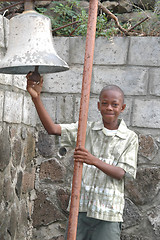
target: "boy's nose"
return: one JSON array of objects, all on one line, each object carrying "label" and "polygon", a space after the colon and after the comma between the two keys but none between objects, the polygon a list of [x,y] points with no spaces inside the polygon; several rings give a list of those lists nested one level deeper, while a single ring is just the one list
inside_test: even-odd
[{"label": "boy's nose", "polygon": [[112,111],[113,110],[111,105],[107,105],[106,108],[106,110]]}]

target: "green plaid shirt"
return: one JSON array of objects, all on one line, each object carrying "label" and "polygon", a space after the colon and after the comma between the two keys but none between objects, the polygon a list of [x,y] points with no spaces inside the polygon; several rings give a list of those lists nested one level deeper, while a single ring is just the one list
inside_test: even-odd
[{"label": "green plaid shirt", "polygon": [[[110,177],[94,166],[92,165],[83,164],[83,170],[80,203],[79,212],[87,212],[87,216],[107,221],[122,222],[123,220],[122,218],[124,206],[124,183],[125,177],[121,180],[117,180]],[[100,160],[112,165],[123,168],[126,172],[125,176],[129,175],[135,178],[136,176],[137,164],[138,138],[135,132],[129,130],[123,120],[119,120],[119,127],[117,131],[114,136],[107,136],[103,129],[104,127],[102,122],[94,122],[88,123],[86,133],[86,141],[85,146],[88,151],[93,155],[100,159]],[[78,123],[71,124],[61,124],[61,128],[62,132],[61,137],[61,143],[65,148],[70,147],[75,148],[76,144],[77,137]]]}]

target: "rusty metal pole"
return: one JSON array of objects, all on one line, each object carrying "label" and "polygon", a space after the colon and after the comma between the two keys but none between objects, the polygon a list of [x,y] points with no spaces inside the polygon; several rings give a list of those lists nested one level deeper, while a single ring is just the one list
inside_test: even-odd
[{"label": "rusty metal pole", "polygon": [[[97,16],[98,4],[98,0],[90,0],[89,5],[89,11],[87,31],[86,42],[85,55],[83,73],[83,79],[82,84],[81,97],[79,117],[79,122],[77,138],[77,146],[82,147],[86,146],[85,145],[86,131],[89,105],[90,91],[92,72],[93,60],[94,52],[95,38],[96,28]],[[72,184],[72,188],[71,201],[69,219],[67,240],[76,240],[77,227],[79,208],[80,193],[82,176],[83,164],[79,162],[75,162],[74,164],[74,168]]]},{"label": "rusty metal pole", "polygon": [[[24,11],[29,11],[34,10],[34,0],[24,0]],[[32,82],[33,81],[39,82],[40,80],[40,75],[38,71],[38,68],[40,67],[36,66],[35,65],[35,69],[33,73],[29,78]]]},{"label": "rusty metal pole", "polygon": [[34,0],[24,0],[24,10],[27,11],[35,9],[34,8],[34,2],[33,4]]}]

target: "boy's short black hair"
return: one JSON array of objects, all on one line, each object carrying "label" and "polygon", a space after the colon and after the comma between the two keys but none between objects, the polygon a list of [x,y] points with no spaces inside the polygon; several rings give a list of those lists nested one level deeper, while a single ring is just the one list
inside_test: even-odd
[{"label": "boy's short black hair", "polygon": [[124,93],[122,89],[116,85],[106,85],[105,88],[104,86],[100,92],[99,97],[99,101],[101,97],[103,91],[108,90],[112,90],[117,91],[122,95],[123,101],[124,103]]}]

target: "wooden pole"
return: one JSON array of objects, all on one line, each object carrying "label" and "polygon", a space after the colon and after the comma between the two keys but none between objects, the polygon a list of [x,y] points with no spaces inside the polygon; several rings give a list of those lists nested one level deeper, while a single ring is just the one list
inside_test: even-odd
[{"label": "wooden pole", "polygon": [[[87,31],[86,42],[85,54],[83,74],[82,88],[81,93],[81,97],[79,117],[79,123],[77,137],[77,146],[82,147],[86,146],[85,145],[86,131],[89,105],[90,91],[92,72],[93,60],[94,52],[95,38],[96,28],[97,16],[98,4],[98,0],[90,0],[89,5],[89,11]],[[71,201],[69,219],[67,240],[76,240],[77,227],[79,208],[80,193],[82,177],[83,164],[79,162],[75,162],[74,164],[74,168],[72,184],[72,188]]]}]

